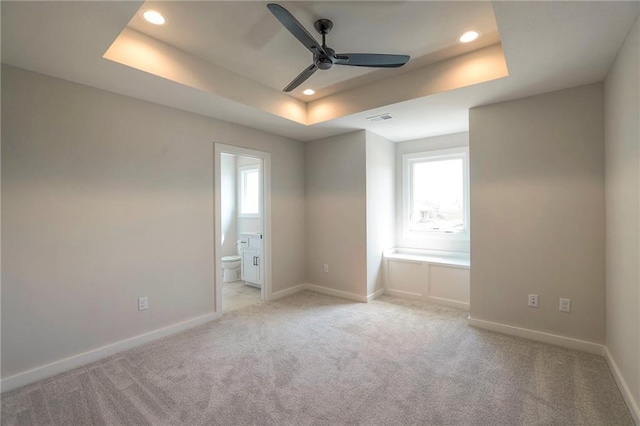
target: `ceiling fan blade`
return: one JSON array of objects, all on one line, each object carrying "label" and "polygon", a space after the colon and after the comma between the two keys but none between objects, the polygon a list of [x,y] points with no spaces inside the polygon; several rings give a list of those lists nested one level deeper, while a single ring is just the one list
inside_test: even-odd
[{"label": "ceiling fan blade", "polygon": [[382,54],[344,53],[346,54],[335,54],[336,59],[334,63],[340,65],[386,68],[394,68],[399,67],[409,62],[410,56],[406,55]]},{"label": "ceiling fan blade", "polygon": [[324,50],[320,44],[314,38],[295,18],[291,13],[281,6],[277,4],[272,3],[267,5],[267,7],[272,13],[290,33],[296,37],[301,43],[311,51],[314,55],[319,53],[324,54]]},{"label": "ceiling fan blade", "polygon": [[282,90],[285,92],[289,92],[293,90],[309,78],[312,74],[316,72],[318,68],[314,63],[304,70],[292,81]]}]

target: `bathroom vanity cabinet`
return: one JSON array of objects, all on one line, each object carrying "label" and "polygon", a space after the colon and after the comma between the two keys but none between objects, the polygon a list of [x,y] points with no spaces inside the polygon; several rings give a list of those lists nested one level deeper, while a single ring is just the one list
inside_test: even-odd
[{"label": "bathroom vanity cabinet", "polygon": [[262,234],[258,233],[243,233],[240,235],[241,239],[242,255],[241,270],[241,279],[251,286],[261,287],[263,282],[262,264],[263,252],[263,241]]}]

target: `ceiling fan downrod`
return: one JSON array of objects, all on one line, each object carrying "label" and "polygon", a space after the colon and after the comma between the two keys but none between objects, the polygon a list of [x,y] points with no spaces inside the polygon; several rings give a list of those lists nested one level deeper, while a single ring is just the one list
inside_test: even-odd
[{"label": "ceiling fan downrod", "polygon": [[325,53],[323,54],[314,55],[314,62],[317,67],[322,70],[326,70],[331,69],[335,61],[335,51],[326,45],[326,35],[330,32],[333,27],[333,22],[328,19],[319,19],[314,22],[314,28],[321,34],[322,38],[322,49]]}]

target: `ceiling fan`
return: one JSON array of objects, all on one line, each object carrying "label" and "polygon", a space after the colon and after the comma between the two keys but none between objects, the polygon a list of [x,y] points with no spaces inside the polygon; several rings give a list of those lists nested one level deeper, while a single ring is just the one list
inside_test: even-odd
[{"label": "ceiling fan", "polygon": [[306,80],[319,69],[328,70],[334,65],[340,65],[383,68],[394,68],[402,66],[409,61],[410,56],[406,55],[356,53],[344,53],[336,54],[334,49],[327,47],[325,39],[332,29],[334,23],[328,19],[319,19],[314,23],[314,27],[322,36],[322,44],[318,43],[314,38],[295,18],[290,12],[280,5],[271,3],[266,6],[286,29],[304,45],[313,55],[313,63],[305,69],[282,90],[286,92],[290,92]]}]

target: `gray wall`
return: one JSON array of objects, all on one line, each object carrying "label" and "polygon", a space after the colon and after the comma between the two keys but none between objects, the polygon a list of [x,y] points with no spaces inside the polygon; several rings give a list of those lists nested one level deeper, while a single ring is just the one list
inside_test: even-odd
[{"label": "gray wall", "polygon": [[[367,287],[366,211],[365,130],[343,135],[305,143],[306,231],[307,278],[309,283],[366,297]],[[329,273],[323,273],[323,264],[329,264]]]},{"label": "gray wall", "polygon": [[[600,343],[605,341],[605,252],[603,85],[599,83],[472,109],[470,113],[471,253],[471,314],[473,318],[507,324]],[[572,299],[572,313],[559,312],[559,297]],[[528,293],[538,294],[540,308],[527,308]]]},{"label": "gray wall", "polygon": [[407,154],[469,146],[469,132],[463,132],[402,142],[395,144],[396,168],[396,190],[398,195],[396,198],[396,227],[397,243],[398,247],[435,250],[440,250],[469,253],[470,247],[470,239],[461,240],[450,238],[445,238],[435,235],[431,235],[421,238],[416,238],[406,237],[403,232],[403,168],[402,159],[403,155]]},{"label": "gray wall", "polygon": [[608,74],[605,83],[605,143],[607,234],[606,240],[607,346],[626,382],[637,406],[640,406],[640,123],[640,20],[637,20]]},{"label": "gray wall", "polygon": [[366,238],[367,260],[367,294],[371,295],[383,287],[382,276],[382,251],[395,246],[395,148],[394,143],[376,134],[366,131]]},{"label": "gray wall", "polygon": [[[304,211],[304,145],[300,142],[14,68],[2,66],[2,377],[10,375],[214,311],[213,192],[213,141],[270,152],[272,157],[273,292],[304,282],[304,250],[292,248],[305,246]],[[149,296],[149,311],[137,312],[137,297]]]}]

